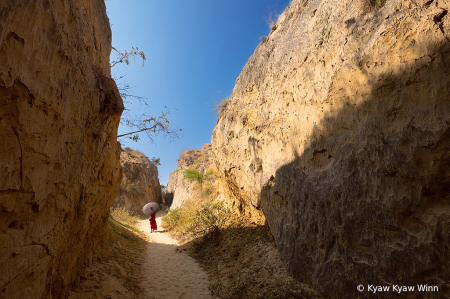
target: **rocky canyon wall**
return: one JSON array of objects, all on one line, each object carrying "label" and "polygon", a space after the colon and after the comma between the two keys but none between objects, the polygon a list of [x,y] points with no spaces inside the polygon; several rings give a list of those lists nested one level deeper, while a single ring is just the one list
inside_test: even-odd
[{"label": "rocky canyon wall", "polygon": [[123,149],[120,157],[120,161],[123,172],[123,176],[119,192],[114,202],[114,206],[119,206],[131,211],[142,213],[142,207],[149,202],[162,203],[162,192],[158,176],[158,167],[153,163],[142,153],[127,147],[127,148]]},{"label": "rocky canyon wall", "polygon": [[89,264],[95,256],[95,248],[102,246],[110,207],[119,188],[121,177],[121,170],[119,162],[120,146],[117,142],[117,129],[123,106],[118,90],[110,75],[111,31],[103,0],[84,1],[66,0],[62,1],[40,0],[32,1],[0,1],[0,253],[0,298],[63,298],[70,285],[76,281],[82,268]]},{"label": "rocky canyon wall", "polygon": [[168,206],[172,209],[179,207],[192,195],[195,187],[195,182],[183,179],[184,176],[183,171],[187,169],[196,169],[203,172],[207,172],[210,167],[215,167],[213,157],[212,148],[211,144],[204,144],[201,150],[187,150],[183,152],[178,160],[178,166],[176,170],[170,174],[164,200],[167,206]]},{"label": "rocky canyon wall", "polygon": [[[401,294],[406,298],[449,298],[450,286],[450,87],[450,1],[424,0],[386,0],[377,6],[365,1],[294,0],[280,17],[270,33],[257,48],[238,77],[231,97],[222,111],[212,137],[212,144],[217,166],[231,188],[256,211],[262,209],[289,270],[294,277],[311,284],[329,296],[340,298],[370,298],[370,292],[357,292],[357,285],[406,285],[428,284],[439,287],[439,292]],[[379,293],[377,298],[393,298],[394,293]]]}]

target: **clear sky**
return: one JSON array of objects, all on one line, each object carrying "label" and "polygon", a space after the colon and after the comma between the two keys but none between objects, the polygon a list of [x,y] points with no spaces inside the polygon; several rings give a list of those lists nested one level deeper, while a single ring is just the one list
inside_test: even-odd
[{"label": "clear sky", "polygon": [[[133,47],[137,47],[144,52],[147,59],[143,68],[141,60],[132,61],[130,65],[118,64],[112,68],[112,72],[116,77],[127,75],[119,81],[133,86],[133,94],[147,98],[148,107],[136,105],[128,108],[140,114],[144,112],[150,115],[159,116],[166,105],[171,111],[168,118],[172,127],[182,129],[179,139],[171,142],[166,138],[155,138],[153,143],[142,133],[138,142],[128,141],[121,144],[143,152],[149,158],[160,157],[159,176],[161,185],[167,185],[169,174],[176,169],[178,159],[182,151],[189,149],[201,149],[202,145],[211,142],[211,136],[218,117],[212,114],[212,107],[218,100],[231,94],[235,81],[249,58],[260,42],[260,37],[268,35],[270,29],[263,14],[281,13],[291,1],[287,0],[230,0],[226,1],[212,0],[106,0],[107,12],[110,19],[113,36],[112,46],[120,51],[129,50]],[[129,127],[119,126],[119,135],[132,131]],[[112,61],[116,57],[112,52]]]}]

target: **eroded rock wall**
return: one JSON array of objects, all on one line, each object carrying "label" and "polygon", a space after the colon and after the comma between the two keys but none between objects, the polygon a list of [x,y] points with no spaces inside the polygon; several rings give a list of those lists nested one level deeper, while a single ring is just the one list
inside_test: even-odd
[{"label": "eroded rock wall", "polygon": [[95,254],[95,249],[102,245],[110,206],[119,188],[121,177],[121,170],[119,162],[120,146],[117,142],[117,129],[123,105],[116,86],[110,75],[111,32],[104,1],[53,1],[43,0],[29,1],[0,1],[0,249],[0,298],[63,298],[68,287],[76,281],[82,268],[90,263]]},{"label": "eroded rock wall", "polygon": [[120,161],[123,172],[123,176],[120,188],[114,203],[115,206],[122,207],[128,210],[142,213],[142,207],[149,202],[162,203],[162,190],[159,182],[157,166],[152,162],[143,153],[127,148],[123,149],[120,157]]},{"label": "eroded rock wall", "polygon": [[183,152],[178,160],[178,166],[176,170],[170,174],[164,200],[166,205],[173,209],[181,206],[187,199],[193,195],[196,182],[182,179],[184,176],[183,171],[187,169],[196,169],[203,172],[208,172],[209,167],[215,167],[213,157],[212,147],[211,144],[204,144],[201,150],[187,150]]},{"label": "eroded rock wall", "polygon": [[[450,30],[449,1],[432,1],[387,0],[380,6],[372,7],[369,1],[294,0],[279,18],[271,33],[258,47],[237,79],[231,98],[219,118],[212,140],[217,166],[232,188],[256,210],[262,209],[289,270],[297,278],[312,284],[325,293],[340,298],[370,298],[369,292],[357,292],[356,285],[410,285],[425,284],[439,286],[439,292],[402,294],[408,298],[421,295],[425,298],[448,298],[450,291],[450,131]],[[392,298],[393,293],[380,293],[378,298]]]}]

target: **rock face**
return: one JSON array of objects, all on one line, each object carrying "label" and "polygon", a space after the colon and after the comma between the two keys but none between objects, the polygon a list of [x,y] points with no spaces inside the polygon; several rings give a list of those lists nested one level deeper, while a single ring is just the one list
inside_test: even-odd
[{"label": "rock face", "polygon": [[162,203],[162,192],[158,177],[158,171],[157,166],[153,163],[142,153],[131,149],[127,147],[122,152],[120,156],[120,160],[123,172],[123,177],[119,191],[114,203],[115,206],[120,206],[132,211],[141,212],[144,205],[150,202]]},{"label": "rock face", "polygon": [[196,169],[203,172],[207,172],[209,168],[213,166],[215,167],[213,157],[212,148],[211,144],[204,144],[201,150],[188,150],[183,152],[180,156],[177,169],[170,174],[164,199],[166,205],[173,209],[181,206],[183,202],[191,196],[195,187],[195,182],[183,179],[183,171],[190,168]]},{"label": "rock face", "polygon": [[57,1],[38,0],[34,1],[1,1],[0,6],[0,215],[0,298],[63,298],[69,286],[76,281],[82,268],[90,263],[95,254],[95,249],[102,245],[110,206],[120,186],[121,170],[119,162],[120,146],[117,142],[117,129],[123,106],[118,90],[110,75],[111,32],[104,1]]},{"label": "rock face", "polygon": [[[269,36],[259,45],[238,78],[230,100],[226,103],[213,134],[212,143],[217,165],[231,188],[255,210],[262,209],[288,268],[294,277],[313,284],[326,294],[341,298],[369,298],[369,292],[357,292],[356,285],[409,285],[426,284],[440,287],[437,293],[410,292],[404,296],[430,298],[449,298],[450,290],[450,139],[450,28],[449,1],[429,1],[387,0],[380,6],[371,6],[370,1],[354,1],[294,0],[280,17]],[[392,298],[393,293],[379,293],[379,298]]]}]

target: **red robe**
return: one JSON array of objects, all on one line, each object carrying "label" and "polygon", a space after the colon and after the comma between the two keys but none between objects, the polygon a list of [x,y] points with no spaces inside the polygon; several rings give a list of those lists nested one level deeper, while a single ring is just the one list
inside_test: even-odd
[{"label": "red robe", "polygon": [[156,230],[157,230],[156,215],[150,215],[149,219],[150,223],[151,229]]}]

